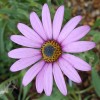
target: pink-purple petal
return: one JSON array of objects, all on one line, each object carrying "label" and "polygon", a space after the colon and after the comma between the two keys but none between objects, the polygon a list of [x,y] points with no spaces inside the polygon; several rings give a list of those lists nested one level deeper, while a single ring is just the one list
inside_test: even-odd
[{"label": "pink-purple petal", "polygon": [[29,39],[30,39],[34,42],[42,44],[43,42],[43,40],[36,32],[26,25],[22,23],[18,23],[17,28],[18,26],[18,29],[23,35]]},{"label": "pink-purple petal", "polygon": [[27,86],[35,77],[43,67],[45,62],[43,61],[39,61],[41,62],[38,62],[29,69],[25,74],[23,78],[22,83],[24,86]]},{"label": "pink-purple petal", "polygon": [[12,35],[10,38],[12,41],[20,45],[28,47],[40,48],[42,46],[40,44],[36,43],[33,41],[29,39],[24,36],[20,35]]},{"label": "pink-purple petal", "polygon": [[57,63],[54,63],[53,66],[53,73],[55,82],[58,88],[63,95],[67,95],[67,91],[65,82],[63,74],[61,71],[61,70]]},{"label": "pink-purple petal", "polygon": [[36,89],[38,93],[42,93],[44,88],[43,85],[44,74],[45,68],[45,64],[44,66],[41,71],[40,71],[36,77]]},{"label": "pink-purple petal", "polygon": [[18,59],[23,58],[32,57],[36,55],[40,54],[40,51],[36,49],[28,48],[16,48],[18,49],[11,50],[8,54],[9,57],[12,58]]},{"label": "pink-purple petal", "polygon": [[32,12],[30,15],[30,21],[33,28],[44,40],[48,40],[47,39],[45,32],[43,28],[43,26],[38,16],[35,12]]},{"label": "pink-purple petal", "polygon": [[97,45],[93,42],[87,41],[76,41],[78,42],[73,42],[63,47],[63,51],[73,53],[78,53],[87,51],[92,49]]},{"label": "pink-purple petal", "polygon": [[60,6],[57,10],[54,17],[53,24],[53,39],[55,39],[56,40],[60,32],[63,20],[64,12],[64,6]]},{"label": "pink-purple petal", "polygon": [[21,58],[23,59],[18,60],[10,67],[10,71],[15,72],[26,68],[30,66],[36,62],[41,59],[41,55],[37,55],[37,56],[26,58]]},{"label": "pink-purple petal", "polygon": [[62,43],[63,46],[68,44],[69,43],[76,41],[80,39],[86,35],[90,30],[90,27],[86,25],[82,26],[81,26],[73,30],[66,38]]},{"label": "pink-purple petal", "polygon": [[73,30],[78,24],[81,20],[83,18],[81,16],[78,16],[74,17],[66,23],[59,35],[58,40],[60,43],[69,35],[72,30],[73,32]]},{"label": "pink-purple petal", "polygon": [[60,58],[58,62],[61,69],[66,76],[71,80],[77,83],[81,83],[81,79],[79,75],[75,69],[71,66],[72,65],[68,63],[65,59],[61,58]]},{"label": "pink-purple petal", "polygon": [[75,56],[70,54],[63,54],[63,56],[62,57],[66,60],[75,68],[82,71],[90,71],[91,70],[91,66],[83,60],[78,57]]},{"label": "pink-purple petal", "polygon": [[43,8],[42,9],[42,20],[43,26],[45,30],[47,36],[50,40],[52,37],[52,29],[51,18],[49,8],[47,4],[44,4]]},{"label": "pink-purple petal", "polygon": [[44,90],[47,96],[50,96],[52,91],[53,81],[52,68],[52,63],[48,64],[47,63],[45,67],[44,78],[43,82],[44,84]]}]

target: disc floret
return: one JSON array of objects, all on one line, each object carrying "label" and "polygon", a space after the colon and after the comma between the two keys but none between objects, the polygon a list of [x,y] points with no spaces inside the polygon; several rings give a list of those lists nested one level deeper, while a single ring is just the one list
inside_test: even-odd
[{"label": "disc floret", "polygon": [[60,44],[53,40],[50,40],[46,42],[42,45],[41,50],[43,59],[47,62],[54,62],[61,56],[62,52]]}]

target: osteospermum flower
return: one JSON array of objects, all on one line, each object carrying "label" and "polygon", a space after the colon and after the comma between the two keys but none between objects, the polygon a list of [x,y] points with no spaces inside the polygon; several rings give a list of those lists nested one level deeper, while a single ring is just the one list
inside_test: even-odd
[{"label": "osteospermum flower", "polygon": [[44,91],[48,96],[50,95],[52,91],[53,81],[53,77],[58,88],[63,95],[66,95],[67,93],[66,85],[64,80],[64,76],[62,75],[65,75],[71,80],[74,82],[79,83],[81,82],[81,78],[76,70],[86,71],[90,71],[91,70],[91,66],[87,63],[81,59],[69,53],[78,53],[87,51],[95,47],[95,43],[90,41],[78,41],[83,37],[90,31],[90,27],[86,25],[82,26],[76,28],[76,27],[81,20],[82,18],[81,16],[77,16],[68,21],[62,29],[61,28],[63,20],[64,12],[64,6],[60,6],[57,10],[54,17],[53,22],[52,24],[51,20],[50,13],[47,3],[46,5],[45,3],[42,9],[42,23],[39,18],[35,12],[30,13],[30,20],[32,27],[33,28],[31,28],[26,25],[22,23],[18,23],[17,28],[18,26],[18,30],[24,35],[13,35],[11,36],[11,40],[16,43],[26,47],[15,49],[13,50],[8,53],[8,56],[12,58],[19,59],[11,66],[10,71],[15,72],[24,69],[30,66],[31,66],[23,78],[22,83],[25,87],[26,86],[36,77],[36,88],[38,93],[42,93],[44,89]]}]

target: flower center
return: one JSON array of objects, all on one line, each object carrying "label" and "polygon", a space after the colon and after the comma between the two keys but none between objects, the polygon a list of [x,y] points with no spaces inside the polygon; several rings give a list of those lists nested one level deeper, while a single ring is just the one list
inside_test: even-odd
[{"label": "flower center", "polygon": [[42,45],[41,50],[43,59],[47,62],[54,62],[61,56],[62,52],[61,47],[57,42],[53,40],[50,40],[46,42]]}]

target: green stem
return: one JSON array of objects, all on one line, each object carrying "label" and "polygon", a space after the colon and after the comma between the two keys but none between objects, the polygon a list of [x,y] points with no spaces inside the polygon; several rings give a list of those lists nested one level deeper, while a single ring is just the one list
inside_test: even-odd
[{"label": "green stem", "polygon": [[17,79],[20,75],[19,73],[17,76],[12,77],[5,81],[0,84],[0,88],[1,87],[5,84],[8,83],[13,80]]},{"label": "green stem", "polygon": [[78,98],[75,93],[74,91],[72,94],[74,98],[74,100],[78,100]]},{"label": "green stem", "polygon": [[78,94],[82,94],[86,92],[87,91],[88,91],[94,87],[92,86],[89,87],[81,91],[77,91],[74,93]]}]

